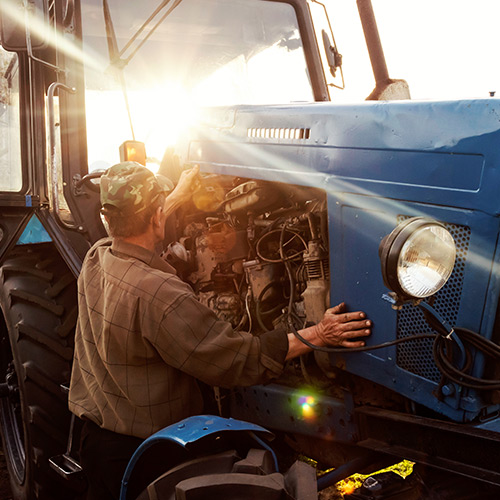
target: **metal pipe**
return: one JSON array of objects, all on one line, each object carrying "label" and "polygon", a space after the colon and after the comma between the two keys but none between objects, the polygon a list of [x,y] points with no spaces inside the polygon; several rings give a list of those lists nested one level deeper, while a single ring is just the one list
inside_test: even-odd
[{"label": "metal pipe", "polygon": [[357,5],[360,18],[363,29],[366,42],[373,71],[375,79],[377,85],[384,83],[389,79],[389,74],[379,34],[371,0],[357,0]]},{"label": "metal pipe", "polygon": [[60,216],[58,184],[59,178],[57,155],[56,128],[55,118],[54,101],[55,92],[59,89],[64,90],[72,94],[76,93],[76,89],[67,86],[58,82],[53,82],[49,87],[47,93],[49,132],[50,166],[52,200],[54,213],[56,220],[63,228],[73,230],[79,230],[83,229],[79,225],[70,224],[62,220]]}]

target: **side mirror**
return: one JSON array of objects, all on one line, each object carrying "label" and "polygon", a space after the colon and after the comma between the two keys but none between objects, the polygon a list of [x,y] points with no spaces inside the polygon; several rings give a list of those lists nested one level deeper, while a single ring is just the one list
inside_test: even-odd
[{"label": "side mirror", "polygon": [[19,52],[37,50],[45,48],[47,44],[49,29],[49,23],[48,0],[2,0],[0,7],[0,41],[3,48],[8,51]]},{"label": "side mirror", "polygon": [[324,48],[326,55],[331,74],[335,78],[337,69],[341,68],[342,64],[342,55],[340,54],[335,46],[331,44],[330,39],[326,31],[322,29],[322,36]]}]

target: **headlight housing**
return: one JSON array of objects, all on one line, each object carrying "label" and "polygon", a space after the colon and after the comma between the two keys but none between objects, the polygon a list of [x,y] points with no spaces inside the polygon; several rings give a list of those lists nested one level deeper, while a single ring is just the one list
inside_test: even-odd
[{"label": "headlight housing", "polygon": [[421,299],[431,296],[441,289],[448,280],[453,270],[456,256],[456,248],[453,238],[447,229],[439,222],[427,218],[416,217],[399,224],[392,232],[383,239],[379,247],[379,254],[381,261],[383,279],[386,286],[396,293],[400,299]]}]

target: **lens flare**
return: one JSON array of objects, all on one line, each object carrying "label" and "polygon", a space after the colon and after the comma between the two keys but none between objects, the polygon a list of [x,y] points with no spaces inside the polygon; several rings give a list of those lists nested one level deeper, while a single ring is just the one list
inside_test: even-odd
[{"label": "lens flare", "polygon": [[315,398],[311,396],[301,396],[298,400],[299,404],[301,408],[302,415],[305,420],[313,420],[316,416],[315,402]]}]

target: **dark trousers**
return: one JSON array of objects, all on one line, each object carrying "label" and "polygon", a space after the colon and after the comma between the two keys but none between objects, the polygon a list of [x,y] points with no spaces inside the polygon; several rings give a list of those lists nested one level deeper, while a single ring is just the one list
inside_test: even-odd
[{"label": "dark trousers", "polygon": [[82,431],[80,449],[80,460],[88,480],[87,500],[119,500],[121,481],[127,465],[134,452],[143,441],[139,438],[116,433],[103,429],[89,421],[85,421]]}]

